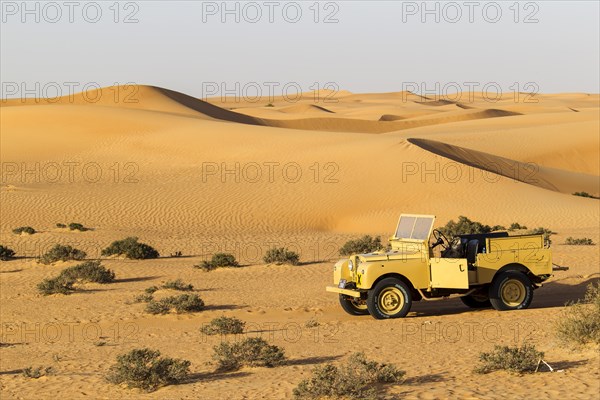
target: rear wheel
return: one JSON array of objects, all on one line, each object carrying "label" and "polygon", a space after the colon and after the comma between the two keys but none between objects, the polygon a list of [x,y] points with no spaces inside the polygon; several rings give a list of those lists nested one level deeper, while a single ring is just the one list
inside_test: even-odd
[{"label": "rear wheel", "polygon": [[394,278],[386,278],[377,283],[368,293],[367,302],[368,311],[375,319],[384,319],[405,317],[410,310],[412,303],[412,296],[409,288],[405,283],[398,279]]},{"label": "rear wheel", "polygon": [[365,300],[364,300],[341,294],[339,296],[339,301],[341,306],[348,314],[356,316],[357,315],[365,315],[369,314]]},{"label": "rear wheel", "polygon": [[532,301],[533,297],[533,286],[531,280],[523,273],[515,271],[508,271],[501,274],[495,278],[490,288],[489,295],[491,304],[495,309],[500,311],[509,310],[524,309],[528,308]]}]

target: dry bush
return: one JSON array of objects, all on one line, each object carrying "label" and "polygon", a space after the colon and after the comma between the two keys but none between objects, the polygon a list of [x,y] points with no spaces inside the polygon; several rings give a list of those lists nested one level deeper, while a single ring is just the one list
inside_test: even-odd
[{"label": "dry bush", "polygon": [[194,287],[190,284],[186,284],[180,279],[178,279],[173,281],[169,281],[162,285],[162,289],[167,289],[181,291],[193,291]]},{"label": "dry bush", "polygon": [[213,270],[217,268],[226,267],[237,267],[240,265],[236,260],[234,255],[226,253],[218,253],[213,255],[210,261],[204,261],[199,265],[195,265],[194,268],[202,269],[207,272]]},{"label": "dry bush", "polygon": [[138,237],[129,237],[125,239],[112,242],[108,247],[102,250],[101,255],[104,256],[108,256],[115,255],[124,256],[130,259],[153,259],[159,257],[159,252],[150,246],[146,244],[138,242]]},{"label": "dry bush", "polygon": [[488,353],[484,352],[480,353],[480,365],[475,368],[474,372],[484,374],[499,370],[504,370],[515,373],[521,373],[534,372],[545,353],[537,351],[534,345],[524,344],[521,346],[495,346],[493,351]]},{"label": "dry bush", "polygon": [[3,261],[7,261],[13,259],[15,254],[14,250],[11,249],[2,245],[0,245],[0,260]]},{"label": "dry bush", "polygon": [[185,313],[198,312],[203,310],[205,305],[203,300],[196,294],[184,294],[177,296],[172,296],[157,300],[153,300],[149,301],[146,307],[146,312],[153,314],[166,314],[173,310],[174,310],[178,313]]},{"label": "dry bush", "polygon": [[13,233],[19,235],[23,233],[25,233],[31,235],[36,233],[35,229],[29,226],[22,226],[24,227],[19,227],[12,230]]},{"label": "dry bush", "polygon": [[595,243],[589,238],[578,238],[568,237],[565,242],[565,245],[595,245]]},{"label": "dry bush", "polygon": [[47,265],[59,261],[79,260],[83,260],[86,256],[85,252],[68,245],[66,246],[57,244],[43,255],[40,257],[39,262]]},{"label": "dry bush", "polygon": [[361,254],[372,253],[383,248],[380,236],[374,238],[369,235],[366,235],[361,238],[347,241],[339,250],[339,254],[342,256],[347,256],[355,254]]},{"label": "dry bush", "polygon": [[298,254],[283,247],[279,248],[274,247],[268,250],[263,258],[264,262],[269,264],[271,263],[278,264],[278,265],[282,264],[299,265],[299,256]]},{"label": "dry bush", "polygon": [[216,363],[217,367],[217,371],[231,371],[240,369],[242,366],[261,367],[273,367],[282,365],[287,361],[283,349],[274,345],[270,345],[262,338],[253,337],[245,339],[242,341],[234,343],[224,342],[214,347],[213,359]]},{"label": "dry bush", "polygon": [[565,344],[577,346],[593,343],[600,345],[600,282],[595,282],[588,285],[584,299],[567,306],[563,311],[556,324],[556,333],[559,339]]},{"label": "dry bush", "polygon": [[209,324],[206,324],[201,327],[200,330],[203,334],[210,335],[215,335],[219,334],[223,335],[228,334],[240,334],[244,332],[245,324],[246,323],[237,318],[233,317],[222,316],[212,320]]}]

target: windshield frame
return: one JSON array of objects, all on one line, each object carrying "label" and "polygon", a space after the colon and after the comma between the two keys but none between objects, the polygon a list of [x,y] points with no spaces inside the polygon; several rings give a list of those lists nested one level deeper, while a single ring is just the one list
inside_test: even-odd
[{"label": "windshield frame", "polygon": [[[429,240],[432,232],[435,221],[435,215],[407,214],[401,214],[397,223],[395,231],[392,238],[396,240],[404,240],[414,242],[421,242]],[[426,238],[421,239],[412,237],[414,233],[415,228],[416,224],[418,218],[422,218],[431,219],[431,225],[428,230]],[[407,218],[405,217],[411,218],[415,218],[411,232],[411,237],[401,237],[396,236],[398,232],[402,218]]]}]

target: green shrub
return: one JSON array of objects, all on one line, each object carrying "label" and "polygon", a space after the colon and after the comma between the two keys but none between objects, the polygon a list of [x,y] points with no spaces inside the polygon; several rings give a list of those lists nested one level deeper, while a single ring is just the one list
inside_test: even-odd
[{"label": "green shrub", "polygon": [[29,234],[31,235],[36,233],[35,229],[31,227],[27,226],[23,226],[25,227],[14,228],[12,232],[19,235],[23,233]]},{"label": "green shrub", "polygon": [[25,378],[37,379],[43,376],[49,375],[53,372],[52,367],[36,367],[38,368],[31,367],[27,367],[22,370],[22,376],[27,377]]},{"label": "green shrub", "polygon": [[518,223],[512,223],[509,228],[508,230],[511,231],[518,230],[522,230],[527,229],[527,227]]},{"label": "green shrub", "polygon": [[82,231],[87,231],[90,229],[85,227],[82,224],[78,223],[70,223],[68,226],[71,231],[75,230]]},{"label": "green shrub", "polygon": [[542,234],[543,236],[544,241],[548,243],[549,244],[553,243],[552,242],[550,238],[551,235],[557,233],[555,232],[554,232],[550,229],[543,227],[537,227],[539,228],[532,229],[526,232],[528,234],[537,235]]},{"label": "green shrub", "polygon": [[186,313],[202,311],[205,305],[202,299],[196,294],[184,294],[177,296],[172,296],[157,300],[151,300],[146,307],[146,312],[153,314],[165,314],[169,312],[173,309],[178,313]]},{"label": "green shrub", "polygon": [[222,316],[212,320],[209,324],[206,324],[201,327],[200,330],[203,334],[210,335],[215,335],[219,334],[223,335],[230,334],[240,334],[244,332],[245,324],[246,323],[237,318],[233,317]]},{"label": "green shrub", "polygon": [[226,253],[218,253],[213,255],[210,261],[204,261],[199,265],[195,265],[194,268],[201,269],[205,271],[211,271],[217,268],[224,267],[238,267],[239,265],[234,256],[234,255]]},{"label": "green shrub", "polygon": [[595,243],[589,238],[578,238],[568,237],[565,242],[565,245],[595,245]]},{"label": "green shrub", "polygon": [[314,368],[312,378],[301,381],[293,391],[294,399],[347,398],[352,399],[381,398],[377,394],[378,385],[389,383],[396,383],[401,381],[406,373],[391,364],[381,364],[367,359],[363,353],[354,353],[346,363],[338,368],[332,364],[327,364]]},{"label": "green shrub", "polygon": [[110,283],[114,281],[115,277],[115,273],[101,265],[101,261],[88,261],[78,265],[64,269],[61,273],[63,277],[77,281],[99,283]]},{"label": "green shrub", "polygon": [[449,238],[449,239],[460,235],[467,234],[488,233],[492,231],[492,229],[489,225],[485,225],[479,222],[472,221],[468,218],[464,216],[459,216],[458,222],[454,222],[454,220],[449,221],[444,227],[438,228],[442,233]]},{"label": "green shrub", "polygon": [[224,342],[214,347],[213,359],[216,363],[217,367],[217,371],[231,371],[239,369],[243,366],[259,367],[273,367],[283,365],[286,361],[284,350],[277,346],[268,344],[264,339],[256,337],[251,337],[235,343]]},{"label": "green shrub", "polygon": [[146,244],[138,242],[138,237],[129,237],[125,239],[112,242],[110,245],[101,252],[102,256],[123,255],[130,259],[151,259],[160,257],[158,251]]},{"label": "green shrub", "polygon": [[264,107],[276,107],[272,104],[274,103],[269,102],[271,103],[269,103]]},{"label": "green shrub", "polygon": [[577,192],[573,193],[573,195],[581,197],[592,198],[594,199],[598,199],[599,197],[594,196],[586,192]]},{"label": "green shrub", "polygon": [[46,253],[40,257],[39,262],[47,265],[59,261],[79,260],[83,260],[86,256],[85,252],[68,245],[66,246],[58,244],[51,249]]},{"label": "green shrub", "polygon": [[0,260],[3,261],[7,261],[13,259],[15,254],[14,250],[11,249],[2,245],[0,245]]},{"label": "green shrub", "polygon": [[534,372],[545,353],[537,351],[534,345],[523,344],[521,347],[517,346],[510,347],[508,346],[495,346],[493,351],[488,353],[484,352],[480,353],[480,365],[475,368],[474,372],[483,374],[499,370],[505,370],[509,372],[518,373]]},{"label": "green shrub", "polygon": [[268,250],[265,255],[263,259],[265,263],[274,263],[279,265],[282,264],[299,265],[299,256],[298,254],[283,247],[279,248],[274,247]]},{"label": "green shrub", "polygon": [[372,238],[370,235],[366,235],[361,238],[347,241],[339,250],[339,255],[346,256],[356,254],[360,254],[371,253],[381,249],[383,247],[381,242],[381,238],[379,237]]},{"label": "green shrub", "polygon": [[556,331],[558,337],[563,343],[577,346],[589,343],[594,343],[600,345],[600,282],[588,285],[584,299],[568,305],[559,318],[556,324]]},{"label": "green shrub", "polygon": [[67,228],[67,225],[66,225],[62,223],[57,223],[56,226],[57,228],[61,228],[62,229]]},{"label": "green shrub", "polygon": [[162,285],[163,290],[164,289],[168,289],[182,291],[193,291],[194,287],[190,284],[186,284],[180,279],[178,279],[173,281],[169,281]]},{"label": "green shrub", "polygon": [[39,292],[44,295],[59,294],[70,294],[75,290],[73,286],[75,282],[75,280],[62,276],[57,277],[48,279],[45,279],[39,284],[37,286]]},{"label": "green shrub", "polygon": [[137,303],[148,303],[153,300],[153,296],[152,294],[144,293],[134,297],[134,302]]},{"label": "green shrub", "polygon": [[159,290],[160,288],[157,286],[152,286],[147,288],[143,291],[148,294],[152,294]]},{"label": "green shrub", "polygon": [[118,355],[116,364],[110,367],[107,377],[108,381],[114,384],[120,384],[125,383],[129,387],[139,388],[151,392],[162,386],[176,384],[181,382],[188,378],[189,374],[190,361],[179,359],[160,357],[160,351],[143,348],[141,349],[136,349],[124,354]]}]

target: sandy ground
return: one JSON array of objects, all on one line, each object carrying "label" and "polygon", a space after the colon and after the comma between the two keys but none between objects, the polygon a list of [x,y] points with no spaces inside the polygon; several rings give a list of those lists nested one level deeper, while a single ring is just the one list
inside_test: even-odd
[{"label": "sandy ground", "polygon": [[[341,361],[359,349],[375,360],[394,363],[408,372],[405,383],[389,387],[383,396],[425,399],[448,398],[532,398],[593,399],[600,393],[600,359],[596,349],[567,350],[557,344],[553,328],[565,302],[582,297],[586,285],[600,276],[599,246],[563,246],[566,237],[588,237],[599,243],[600,201],[571,195],[576,191],[600,195],[599,95],[581,94],[538,95],[538,103],[524,103],[512,94],[491,104],[480,96],[453,102],[426,98],[409,93],[353,94],[348,92],[309,94],[292,104],[280,98],[245,104],[211,99],[208,103],[157,87],[135,87],[130,103],[105,93],[93,105],[80,96],[51,103],[5,101],[0,102],[2,185],[0,192],[0,243],[16,250],[19,259],[0,263],[0,314],[3,345],[0,349],[0,398],[52,398],[59,394],[71,398],[211,398],[223,399],[286,398],[316,364]],[[569,266],[536,293],[531,309],[515,312],[471,311],[458,300],[415,304],[407,319],[388,321],[346,315],[339,307],[336,296],[325,292],[340,245],[350,238],[365,234],[390,236],[401,212],[435,214],[439,226],[462,214],[491,225],[517,222],[531,227],[544,226],[553,229],[554,262]],[[73,295],[42,297],[34,286],[72,263],[42,266],[34,259],[56,243],[75,245],[94,257],[112,241],[132,235],[156,247],[165,258],[143,261],[107,260],[102,262],[117,273],[118,282],[108,285],[88,285]],[[216,375],[209,364],[213,345],[228,338],[202,337],[200,325],[220,315],[236,316],[248,323],[248,336],[260,336],[285,348],[290,364],[276,369],[256,368]],[[165,355],[191,360],[193,375],[189,382],[147,394],[110,385],[102,378],[117,354],[142,346],[158,349]],[[480,353],[498,344],[516,344],[527,340],[546,353],[546,361],[561,372],[516,376],[500,372],[482,376],[471,373]],[[193,284],[208,306],[206,311],[190,315],[150,316],[131,300],[146,287],[177,278]],[[244,267],[205,273],[191,267],[218,251],[233,252]],[[261,255],[275,244],[299,251],[303,266],[263,265]],[[21,368],[52,365],[55,374],[35,380],[21,377]],[[81,222],[93,230],[76,233],[54,227],[56,223]],[[30,224],[40,232],[30,236],[14,236],[12,228]],[[310,329],[304,324],[313,317],[321,323]],[[180,250],[184,258],[167,257]]]}]

